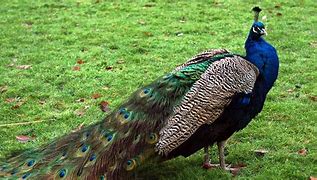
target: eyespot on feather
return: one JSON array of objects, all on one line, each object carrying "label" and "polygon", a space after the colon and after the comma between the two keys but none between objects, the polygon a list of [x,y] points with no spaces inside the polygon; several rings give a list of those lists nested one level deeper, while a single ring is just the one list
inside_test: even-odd
[{"label": "eyespot on feather", "polygon": [[82,153],[83,151],[83,153],[87,151],[89,148],[89,146],[85,144],[83,146],[82,144],[81,151]]},{"label": "eyespot on feather", "polygon": [[60,169],[58,174],[60,178],[64,178],[66,176],[67,172],[67,170],[63,168],[64,169]]},{"label": "eyespot on feather", "polygon": [[92,154],[89,159],[89,161],[94,161],[95,160],[97,156],[94,154]]},{"label": "eyespot on feather", "polygon": [[24,179],[22,180],[27,179],[27,177],[28,177],[32,174],[28,172],[29,173],[25,173],[21,178]]},{"label": "eyespot on feather", "polygon": [[158,141],[158,137],[157,133],[150,133],[146,138],[146,142],[150,144],[153,144],[157,142]]},{"label": "eyespot on feather", "polygon": [[131,170],[135,169],[136,165],[136,161],[133,159],[131,159],[127,161],[126,164],[126,169],[127,171],[131,171]]},{"label": "eyespot on feather", "polygon": [[151,95],[152,91],[152,89],[150,88],[144,88],[143,90],[142,88],[139,94],[139,95],[141,98]]},{"label": "eyespot on feather", "polygon": [[35,160],[31,159],[33,160],[29,160],[26,164],[29,168],[30,167],[34,165],[35,164]]}]

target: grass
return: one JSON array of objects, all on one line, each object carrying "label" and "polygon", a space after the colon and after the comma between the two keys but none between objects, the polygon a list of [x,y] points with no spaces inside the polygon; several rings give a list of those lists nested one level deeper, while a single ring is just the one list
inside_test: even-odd
[{"label": "grass", "polygon": [[[116,2],[79,0],[75,1],[3,1],[0,10],[0,42],[1,46],[0,57],[0,96],[0,159],[13,152],[38,147],[76,128],[82,123],[86,125],[96,122],[105,116],[98,105],[101,100],[109,101],[111,109],[116,107],[137,88],[172,70],[175,66],[201,51],[211,48],[226,48],[238,53],[244,54],[244,41],[253,19],[249,9],[258,4],[263,10],[269,35],[265,38],[278,49],[280,60],[280,74],[275,86],[268,96],[263,112],[243,130],[237,133],[229,140],[227,161],[235,164],[241,162],[247,165],[236,178],[241,179],[306,179],[312,176],[317,176],[317,106],[316,102],[317,90],[317,15],[317,5],[313,0],[299,1],[260,1],[215,1],[197,2],[181,1],[177,2],[171,1],[130,1]],[[231,174],[218,170],[206,171],[201,169],[202,151],[188,158],[181,157],[162,164],[145,167],[139,174],[140,178],[177,179],[231,179]],[[17,135],[36,136],[35,140],[27,143],[21,143],[16,140]],[[265,149],[269,151],[263,158],[256,157],[253,151],[257,149]],[[11,124],[25,121],[44,121],[33,124],[21,125]],[[306,156],[299,155],[298,151],[304,148],[308,150]],[[90,97],[97,92],[102,98],[94,99]],[[32,65],[29,69],[20,69],[22,65]],[[215,162],[217,156],[215,147],[212,155]],[[80,71],[73,71],[74,66],[80,66]],[[82,109],[86,109],[82,116],[77,116]],[[79,59],[83,60],[85,64],[76,64]],[[85,102],[76,102],[80,98],[85,98]]]}]

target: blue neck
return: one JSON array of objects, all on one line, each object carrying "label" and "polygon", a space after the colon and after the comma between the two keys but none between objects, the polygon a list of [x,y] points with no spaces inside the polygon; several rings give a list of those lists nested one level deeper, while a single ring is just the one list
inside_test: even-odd
[{"label": "blue neck", "polygon": [[277,53],[274,47],[268,43],[260,36],[254,33],[251,28],[249,35],[245,43],[246,55],[246,59],[255,65],[259,70],[264,82],[264,92],[267,93],[272,87],[278,75],[279,63]]}]

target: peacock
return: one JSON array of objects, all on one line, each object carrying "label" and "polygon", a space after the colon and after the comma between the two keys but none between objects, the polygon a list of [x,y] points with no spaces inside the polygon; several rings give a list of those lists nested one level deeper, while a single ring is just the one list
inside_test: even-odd
[{"label": "peacock", "polygon": [[[66,135],[40,148],[24,152],[20,155],[9,158],[0,164],[0,179],[126,179],[130,178],[137,168],[149,161],[161,162],[181,155],[188,156],[203,148],[208,157],[208,147],[216,142],[219,147],[220,166],[226,170],[223,151],[226,140],[235,132],[245,127],[262,109],[267,94],[275,82],[278,72],[278,57],[275,49],[261,37],[266,33],[264,24],[258,21],[260,8],[255,7],[255,21],[252,26],[245,44],[246,56],[235,54],[223,49],[214,49],[203,52],[195,56],[165,75],[137,90],[123,103],[115,109],[101,121],[75,132]],[[209,162],[209,158],[204,158],[205,162]]]}]

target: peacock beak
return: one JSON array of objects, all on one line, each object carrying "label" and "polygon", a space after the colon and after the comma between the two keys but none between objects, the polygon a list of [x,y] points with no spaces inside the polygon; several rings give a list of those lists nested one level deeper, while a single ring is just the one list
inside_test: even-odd
[{"label": "peacock beak", "polygon": [[267,34],[267,32],[264,27],[262,30],[261,28],[261,34],[266,36]]}]

